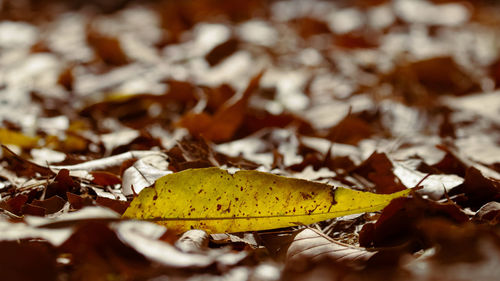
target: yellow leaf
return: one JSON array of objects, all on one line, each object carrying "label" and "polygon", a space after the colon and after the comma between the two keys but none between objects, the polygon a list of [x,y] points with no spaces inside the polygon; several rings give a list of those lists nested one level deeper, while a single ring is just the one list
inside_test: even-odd
[{"label": "yellow leaf", "polygon": [[38,142],[39,138],[37,137],[30,137],[18,132],[12,131],[8,129],[4,128],[0,128],[0,143],[5,144],[11,144],[16,145],[22,148],[33,148],[38,146]]},{"label": "yellow leaf", "polygon": [[410,190],[385,195],[356,191],[340,187],[335,189],[329,185],[305,180],[289,178],[256,171],[240,171],[231,176],[227,171],[217,168],[203,168],[186,170],[159,178],[153,187],[143,189],[123,215],[124,218],[130,218],[150,220],[179,232],[194,228],[203,229],[211,233],[237,232],[262,230],[308,224],[350,214],[375,211],[382,209],[394,198],[407,195]]}]

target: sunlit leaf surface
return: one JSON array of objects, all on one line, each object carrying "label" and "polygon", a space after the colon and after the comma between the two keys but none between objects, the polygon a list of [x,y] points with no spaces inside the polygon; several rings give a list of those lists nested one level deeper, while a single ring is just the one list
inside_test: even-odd
[{"label": "sunlit leaf surface", "polygon": [[256,171],[240,171],[232,175],[224,170],[216,168],[206,168],[202,169],[191,169],[165,176],[157,180],[154,187],[144,189],[132,203],[122,217],[153,220],[170,228],[180,231],[198,228],[214,233],[251,231],[309,224],[323,220],[355,213],[376,211],[382,209],[394,198],[407,195],[410,190],[384,195],[356,191],[340,187],[335,189],[330,185],[298,179],[288,178]]}]

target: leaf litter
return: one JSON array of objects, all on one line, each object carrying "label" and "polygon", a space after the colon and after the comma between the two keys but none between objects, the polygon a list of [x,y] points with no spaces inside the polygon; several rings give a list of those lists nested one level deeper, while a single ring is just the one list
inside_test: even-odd
[{"label": "leaf litter", "polygon": [[[0,3],[0,137],[2,148],[0,164],[0,280],[10,280],[493,280],[497,279],[500,248],[498,227],[500,208],[499,106],[498,5],[491,1],[270,1],[66,1],[54,0],[41,3],[8,0]],[[196,225],[181,236],[172,226],[119,218],[161,179],[194,174],[198,171],[219,171],[232,178],[247,173],[250,185],[258,183],[255,175],[340,189],[387,194],[419,187],[407,197],[395,199],[382,211],[290,224],[258,224],[257,228],[221,227],[215,232],[236,231],[224,234],[207,234],[211,229]],[[284,184],[262,197],[244,199],[244,203],[265,205],[271,211],[280,211],[280,205],[273,203],[280,189],[289,201],[300,188]],[[222,196],[228,189],[221,183],[212,197],[189,196],[198,205]],[[243,212],[245,207],[228,201],[218,212]],[[173,211],[174,206],[189,207],[182,199],[164,203],[164,215]],[[289,205],[301,208],[309,199]]]}]

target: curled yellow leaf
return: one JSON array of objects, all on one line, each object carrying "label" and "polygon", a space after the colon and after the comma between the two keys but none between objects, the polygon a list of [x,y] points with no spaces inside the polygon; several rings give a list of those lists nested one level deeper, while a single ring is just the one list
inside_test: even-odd
[{"label": "curled yellow leaf", "polygon": [[375,211],[382,209],[394,198],[407,195],[411,190],[406,190],[391,194],[377,194],[353,190],[305,180],[284,177],[257,171],[240,171],[233,174],[218,168],[203,168],[186,170],[159,178],[153,187],[143,189],[123,215],[124,218],[130,218],[152,220],[177,231],[185,231],[193,228],[206,230],[211,233],[254,231],[308,224],[350,214]]}]

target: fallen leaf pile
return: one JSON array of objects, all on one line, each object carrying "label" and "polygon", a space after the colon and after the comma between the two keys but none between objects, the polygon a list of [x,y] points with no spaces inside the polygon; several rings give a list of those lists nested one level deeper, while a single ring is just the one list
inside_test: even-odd
[{"label": "fallen leaf pile", "polygon": [[413,0],[300,1],[233,0],[141,1],[130,0],[84,1],[0,0],[0,280],[441,280],[497,280],[500,273],[500,7],[495,1]]}]

